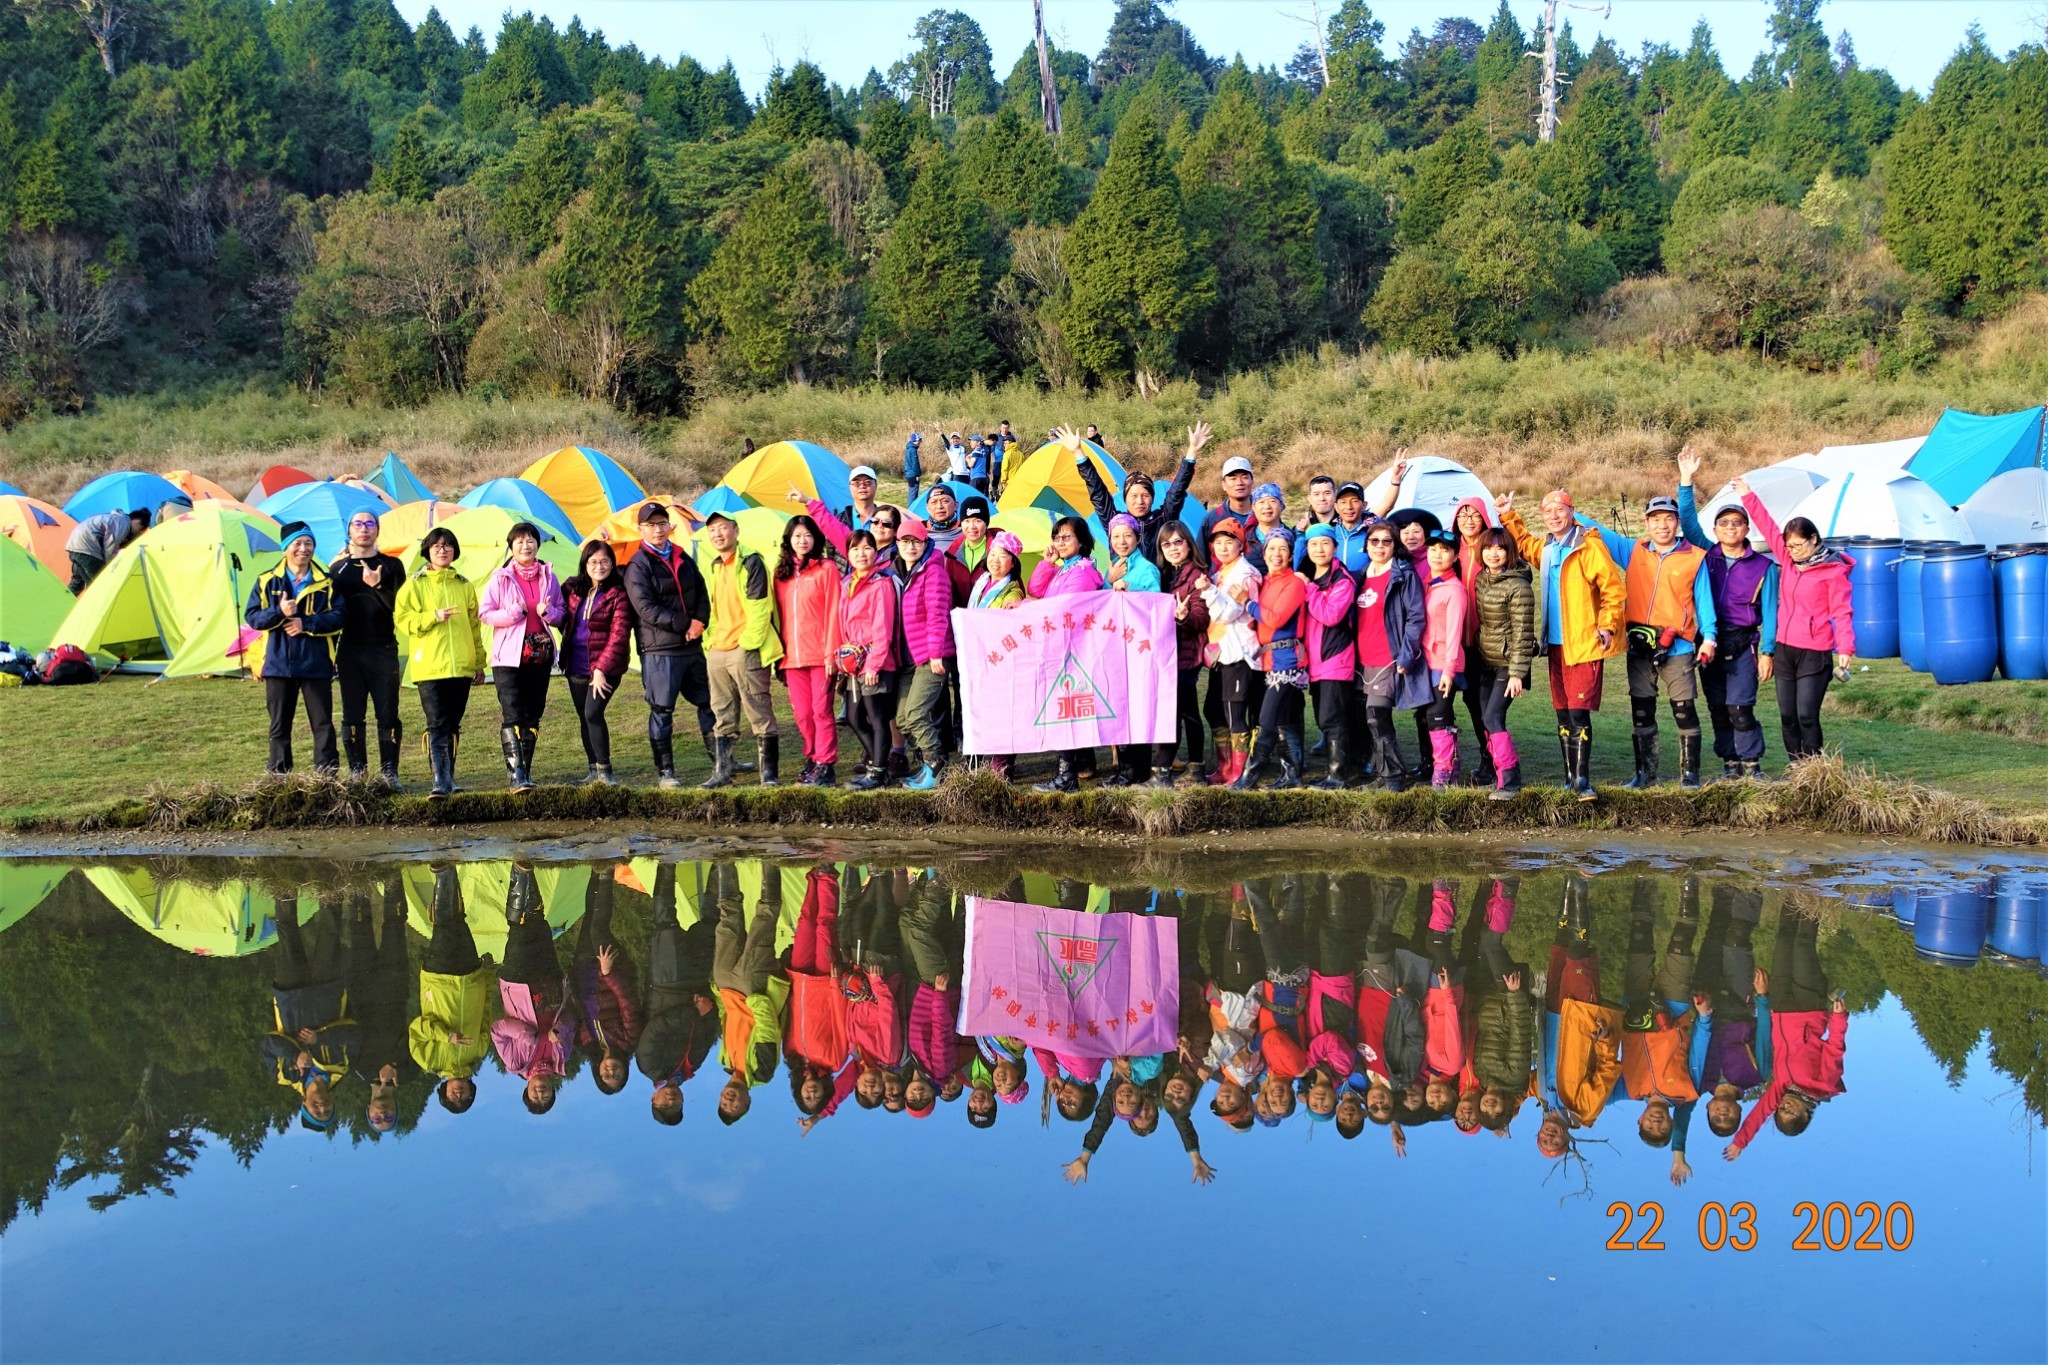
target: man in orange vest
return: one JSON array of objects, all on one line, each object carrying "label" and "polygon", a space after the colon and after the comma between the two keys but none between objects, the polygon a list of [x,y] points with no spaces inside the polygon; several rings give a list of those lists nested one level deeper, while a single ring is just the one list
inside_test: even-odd
[{"label": "man in orange vest", "polygon": [[1628,673],[1636,774],[1625,786],[1641,790],[1654,784],[1658,776],[1658,729],[1655,706],[1660,683],[1667,694],[1679,730],[1681,786],[1698,788],[1702,732],[1696,706],[1699,666],[1712,660],[1716,646],[1717,621],[1704,551],[1681,539],[1678,503],[1668,495],[1650,498],[1645,513],[1647,536],[1630,543],[1608,535],[1607,540],[1625,571]]}]

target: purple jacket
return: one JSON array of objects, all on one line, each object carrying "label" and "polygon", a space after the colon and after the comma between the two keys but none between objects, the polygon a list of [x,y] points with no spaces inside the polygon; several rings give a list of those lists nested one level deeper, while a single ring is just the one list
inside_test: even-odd
[{"label": "purple jacket", "polygon": [[900,586],[900,608],[899,637],[906,646],[911,665],[921,667],[938,658],[953,658],[957,652],[949,618],[953,607],[952,583],[945,553],[929,543],[921,559],[905,573],[899,557],[892,565]]},{"label": "purple jacket", "polygon": [[1756,1050],[1758,1023],[1756,1019],[1725,1019],[1717,1013],[1712,1021],[1707,1056],[1700,1083],[1702,1094],[1710,1091],[1712,1086],[1724,1081],[1745,1092],[1763,1086],[1765,1078],[1759,1066]]},{"label": "purple jacket", "polygon": [[[486,585],[479,604],[479,617],[492,631],[488,662],[494,667],[515,667],[519,665],[527,618],[525,599],[515,578],[515,570],[508,564],[493,572]],[[545,561],[538,561],[540,570],[539,615],[546,626],[557,627],[564,621],[565,611],[562,590],[553,570]]]}]

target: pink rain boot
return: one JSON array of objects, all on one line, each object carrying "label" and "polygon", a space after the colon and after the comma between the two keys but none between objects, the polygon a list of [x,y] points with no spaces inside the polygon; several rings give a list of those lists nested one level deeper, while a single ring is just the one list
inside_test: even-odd
[{"label": "pink rain boot", "polygon": [[1458,765],[1457,732],[1454,728],[1431,730],[1430,737],[1433,760],[1432,787],[1442,789],[1455,785]]},{"label": "pink rain boot", "polygon": [[1490,795],[1490,800],[1505,801],[1513,799],[1521,791],[1521,776],[1518,755],[1511,734],[1504,731],[1486,735],[1486,740],[1496,774],[1496,789]]}]

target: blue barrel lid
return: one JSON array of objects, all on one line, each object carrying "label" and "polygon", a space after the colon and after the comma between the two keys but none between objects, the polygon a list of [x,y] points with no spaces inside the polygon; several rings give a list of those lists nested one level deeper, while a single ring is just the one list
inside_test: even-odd
[{"label": "blue barrel lid", "polygon": [[1908,539],[1902,542],[1904,549],[1909,553],[1922,553],[1929,549],[1959,544],[1960,542],[1949,540]]},{"label": "blue barrel lid", "polygon": [[1994,557],[2016,557],[2030,555],[2048,554],[2048,542],[2026,542],[1999,545],[1994,552]]},{"label": "blue barrel lid", "polygon": [[1988,557],[1989,551],[1983,545],[1970,545],[1950,542],[1927,548],[1922,557],[1927,560],[1964,560]]}]

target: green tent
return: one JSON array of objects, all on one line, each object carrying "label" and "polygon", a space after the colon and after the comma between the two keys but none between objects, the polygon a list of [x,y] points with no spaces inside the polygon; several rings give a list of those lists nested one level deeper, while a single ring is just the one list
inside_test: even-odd
[{"label": "green tent", "polygon": [[[513,867],[510,860],[459,863],[455,866],[465,914],[478,952],[502,964],[509,930],[505,916]],[[557,937],[578,922],[585,911],[585,893],[593,874],[590,866],[578,865],[539,865],[535,872],[547,919]],[[411,863],[401,872],[409,927],[424,937],[431,937],[434,876],[431,866]]]},{"label": "green tent", "polygon": [[27,652],[39,652],[48,646],[74,605],[67,587],[23,547],[11,539],[0,537],[0,638]]},{"label": "green tent", "polygon": [[[120,911],[147,932],[167,944],[195,955],[233,957],[252,955],[276,941],[276,899],[262,884],[233,878],[213,886],[174,879],[158,880],[147,869],[101,866],[85,870],[88,880]],[[302,894],[298,901],[298,917],[302,924],[318,912],[317,897]]]},{"label": "green tent", "polygon": [[71,870],[70,864],[0,859],[0,933],[20,921],[45,900]]}]

